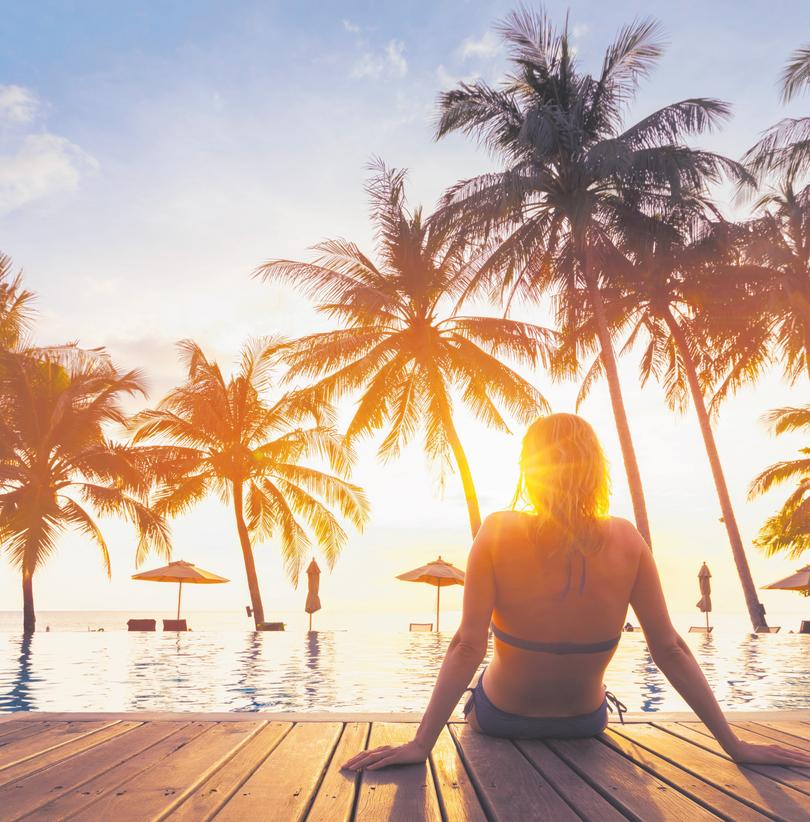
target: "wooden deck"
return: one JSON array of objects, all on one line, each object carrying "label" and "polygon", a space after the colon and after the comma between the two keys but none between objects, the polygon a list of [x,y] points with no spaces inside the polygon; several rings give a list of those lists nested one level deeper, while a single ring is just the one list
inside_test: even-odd
[{"label": "wooden deck", "polygon": [[[624,725],[613,724],[601,738],[591,740],[514,742],[478,736],[459,722],[446,726],[428,764],[354,775],[340,771],[340,764],[363,747],[399,743],[412,737],[415,723],[354,716],[216,715],[54,715],[0,716],[0,820],[114,820],[306,820],[499,820],[644,820],[810,820],[810,770],[769,767],[739,768],[726,757],[700,723],[678,715],[634,716]],[[742,736],[761,742],[778,741],[810,752],[810,713],[739,715],[733,720]]]}]

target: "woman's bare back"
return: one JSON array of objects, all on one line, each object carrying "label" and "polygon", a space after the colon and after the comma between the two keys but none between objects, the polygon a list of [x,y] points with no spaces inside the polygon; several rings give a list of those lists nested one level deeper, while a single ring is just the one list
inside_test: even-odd
[{"label": "woman's bare back", "polygon": [[[602,547],[584,556],[578,553],[571,555],[538,542],[533,533],[534,516],[509,510],[489,518],[488,546],[495,585],[495,604],[492,617],[494,626],[507,634],[534,643],[558,643],[590,645],[619,638],[624,624],[639,562],[638,541],[627,537],[632,525],[615,517],[605,521]],[[603,674],[616,648],[595,652],[561,654],[518,648],[495,637],[493,657],[485,676],[486,693],[494,704],[505,711],[526,716],[564,716],[584,714],[594,710],[604,701]]]}]

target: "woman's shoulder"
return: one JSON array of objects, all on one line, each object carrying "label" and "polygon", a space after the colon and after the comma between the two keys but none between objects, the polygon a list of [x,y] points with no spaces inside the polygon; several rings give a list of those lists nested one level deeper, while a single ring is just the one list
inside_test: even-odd
[{"label": "woman's shoulder", "polygon": [[491,533],[500,533],[506,530],[512,530],[518,527],[525,529],[530,523],[536,519],[535,515],[525,512],[513,509],[505,509],[493,512],[486,516],[482,524],[482,528]]},{"label": "woman's shoulder", "polygon": [[633,555],[638,555],[642,548],[646,547],[646,543],[634,524],[626,518],[609,516],[603,522],[603,544],[614,550],[618,550]]}]

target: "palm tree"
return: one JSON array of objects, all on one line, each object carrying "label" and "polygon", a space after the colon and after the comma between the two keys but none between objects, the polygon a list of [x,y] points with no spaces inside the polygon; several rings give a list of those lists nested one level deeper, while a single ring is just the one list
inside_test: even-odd
[{"label": "palm tree", "polygon": [[[368,504],[361,489],[345,480],[353,455],[331,425],[327,407],[293,391],[270,403],[263,394],[272,387],[273,371],[284,345],[279,339],[252,340],[244,346],[238,373],[227,380],[217,364],[207,359],[197,344],[187,340],[178,345],[188,374],[184,383],[168,393],[156,408],[140,412],[132,421],[134,443],[153,441],[149,454],[157,485],[155,510],[168,517],[182,513],[213,491],[224,501],[233,505],[237,532],[241,546],[256,628],[264,622],[264,612],[253,552],[253,544],[278,532],[286,571],[296,585],[302,562],[314,543],[318,544],[331,568],[348,537],[330,508],[335,508],[359,529],[367,520]],[[327,462],[340,476],[303,464],[308,458]]]},{"label": "palm tree", "polygon": [[105,434],[106,427],[126,421],[120,403],[123,397],[142,392],[142,379],[137,372],[118,373],[108,359],[95,354],[82,358],[80,350],[72,348],[66,360],[21,352],[5,352],[0,355],[0,545],[22,576],[25,633],[34,632],[36,623],[33,592],[33,575],[55,552],[60,533],[75,528],[97,544],[106,572],[110,576],[110,559],[107,545],[94,515],[116,514],[132,521],[138,534],[137,554],[144,557],[151,549],[168,557],[171,551],[165,522],[147,505],[150,480],[143,450],[112,442]]},{"label": "palm tree", "polygon": [[[787,481],[795,480],[797,485],[778,512],[766,520],[755,542],[768,556],[783,552],[791,559],[797,559],[802,553],[810,548],[810,448],[801,448],[801,458],[776,463],[768,467],[755,478],[750,486],[749,497],[753,498],[766,492],[777,485]],[[765,418],[775,435],[789,431],[810,430],[810,405],[799,407],[780,408],[770,412]]]},{"label": "palm tree", "polygon": [[346,433],[349,442],[387,426],[388,430],[377,452],[383,460],[394,458],[419,429],[424,429],[424,448],[429,457],[444,467],[452,454],[461,478],[472,534],[476,534],[482,520],[471,470],[454,421],[454,392],[477,419],[498,430],[509,431],[502,409],[525,424],[548,406],[542,395],[521,376],[498,358],[503,354],[529,366],[545,360],[553,335],[541,327],[506,319],[459,314],[457,303],[475,272],[475,260],[470,261],[468,243],[460,232],[424,219],[420,208],[408,210],[404,190],[404,170],[388,170],[379,160],[371,165],[374,173],[367,187],[377,239],[379,265],[350,241],[332,240],[317,244],[315,261],[270,260],[256,270],[263,280],[299,284],[318,302],[318,310],[345,323],[345,328],[306,336],[296,342],[287,356],[290,379],[320,377],[313,390],[325,401],[363,389],[362,396]]},{"label": "palm tree", "polygon": [[[747,152],[743,160],[755,175],[760,179],[769,173],[775,173],[786,179],[793,180],[800,175],[810,171],[810,116],[799,118],[785,118],[767,130],[758,143]],[[781,97],[783,102],[788,102],[803,90],[810,87],[810,45],[803,45],[794,51],[783,71],[781,79]]]},{"label": "palm tree", "polygon": [[509,48],[513,71],[500,89],[482,82],[464,83],[441,95],[437,138],[458,130],[475,136],[504,162],[505,169],[458,183],[447,193],[443,219],[462,223],[490,240],[495,250],[470,287],[496,283],[509,304],[515,295],[534,300],[547,291],[563,295],[583,291],[594,320],[639,532],[650,542],[646,505],[601,292],[603,259],[630,214],[655,213],[687,190],[694,197],[723,172],[739,176],[740,167],[723,157],[687,147],[684,139],[713,127],[729,116],[729,107],[718,100],[695,98],[672,103],[627,128],[623,116],[641,81],[661,55],[658,24],[646,20],[623,28],[605,54],[601,72],[595,77],[579,71],[570,42],[567,25],[558,33],[544,13],[523,9],[511,13],[498,27]]},{"label": "palm tree", "polygon": [[31,307],[34,297],[33,293],[23,288],[21,274],[11,275],[12,263],[11,258],[4,254],[0,254],[0,351],[16,350],[21,346],[30,327],[32,316]]},{"label": "palm tree", "polygon": [[711,312],[716,286],[715,265],[726,261],[728,250],[726,224],[710,221],[699,203],[684,203],[652,217],[639,217],[631,231],[626,231],[613,261],[608,264],[609,280],[617,293],[606,293],[608,314],[621,327],[630,327],[625,350],[644,337],[648,341],[640,361],[642,385],[653,375],[665,385],[667,401],[672,410],[685,411],[690,397],[696,413],[733,555],[754,629],[766,626],[764,607],[759,601],[746,556],[714,436],[704,393],[715,381],[717,368],[712,358],[712,339],[706,334],[701,312]]},{"label": "palm tree", "polygon": [[736,382],[742,381],[736,377],[741,365],[744,375],[748,368],[750,359],[769,349],[782,361],[785,375],[792,384],[804,373],[810,378],[810,185],[797,192],[789,177],[779,189],[765,194],[755,206],[760,215],[739,226],[736,244],[741,254],[737,263],[724,269],[731,297],[737,304],[736,314],[748,318],[743,336],[733,350],[738,366],[731,372]]}]

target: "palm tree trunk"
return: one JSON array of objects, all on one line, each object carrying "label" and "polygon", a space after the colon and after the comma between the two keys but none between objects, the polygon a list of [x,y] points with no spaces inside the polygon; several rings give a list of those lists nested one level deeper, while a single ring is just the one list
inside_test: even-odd
[{"label": "palm tree trunk", "polygon": [[23,634],[30,634],[36,631],[36,618],[34,606],[33,589],[33,573],[24,569],[22,575],[23,605]]},{"label": "palm tree trunk", "polygon": [[479,505],[470,467],[465,453],[451,417],[449,415],[445,425],[448,437],[457,465],[461,479],[468,511],[472,536],[475,538],[481,525],[481,517]]},{"label": "palm tree trunk", "polygon": [[710,465],[725,525],[753,628],[767,627],[764,607],[758,598],[750,570],[728,490],[696,369],[684,332],[668,308],[664,313],[664,318],[683,360],[692,398]]},{"label": "palm tree trunk", "polygon": [[262,601],[251,544],[243,513],[243,488],[241,482],[232,482],[235,517],[238,533],[243,555],[255,626],[259,629],[260,624],[265,622]]},{"label": "palm tree trunk", "polygon": [[606,375],[614,419],[618,434],[637,527],[647,544],[652,545],[645,499],[640,473],[622,395],[617,365],[601,295],[597,284],[586,261],[585,268],[585,280],[595,319],[602,361]]},{"label": "palm tree trunk", "polygon": [[[480,509],[469,463],[454,424],[451,410],[445,394],[437,398],[441,408],[441,414],[443,425],[457,465],[461,479],[469,516],[470,526],[473,539],[475,538],[481,525],[481,518]],[[441,382],[441,378],[437,376],[437,382]]]}]

